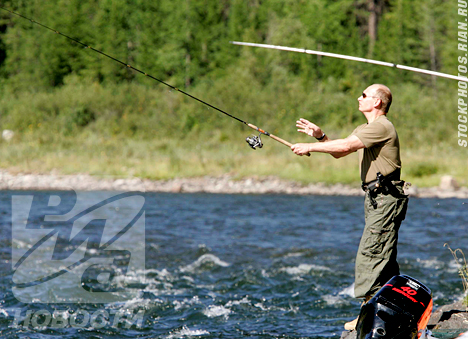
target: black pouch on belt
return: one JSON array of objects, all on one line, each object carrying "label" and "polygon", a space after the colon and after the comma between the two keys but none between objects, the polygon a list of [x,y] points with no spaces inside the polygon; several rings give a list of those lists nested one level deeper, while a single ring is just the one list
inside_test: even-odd
[{"label": "black pouch on belt", "polygon": [[362,186],[362,187],[365,192],[370,194],[371,196],[375,196],[380,193],[382,192],[382,187],[379,180],[375,180],[363,185]]},{"label": "black pouch on belt", "polygon": [[393,172],[385,176],[378,172],[377,173],[377,179],[367,183],[363,183],[362,186],[363,191],[368,192],[372,195],[376,195],[382,192],[385,194],[391,193],[393,187],[392,180],[400,180],[400,170],[398,169]]},{"label": "black pouch on belt", "polygon": [[375,210],[377,207],[377,203],[374,198],[380,193],[388,194],[392,194],[392,191],[395,190],[395,186],[393,185],[392,180],[399,180],[400,176],[400,170],[398,169],[386,176],[384,176],[379,172],[377,172],[377,179],[367,183],[362,183],[362,189],[369,195],[370,201]]}]

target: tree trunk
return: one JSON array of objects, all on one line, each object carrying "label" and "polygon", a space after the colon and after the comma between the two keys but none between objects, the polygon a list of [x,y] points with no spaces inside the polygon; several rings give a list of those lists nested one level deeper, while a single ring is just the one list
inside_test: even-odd
[{"label": "tree trunk", "polygon": [[190,9],[190,0],[186,0],[186,23],[187,27],[186,36],[186,41],[187,49],[185,59],[185,88],[186,88],[190,87],[191,83],[190,71],[191,61],[190,48],[191,36]]},{"label": "tree trunk", "polygon": [[368,49],[368,57],[372,56],[374,49],[375,43],[377,39],[378,24],[383,8],[384,4],[384,0],[368,0],[367,4],[368,12],[369,10],[368,29],[369,42]]},{"label": "tree trunk", "polygon": [[[429,9],[428,13],[429,15],[429,29],[428,27],[429,33],[429,50],[430,54],[431,70],[433,71],[437,71],[437,58],[435,44],[435,29],[434,16],[433,12]],[[432,76],[432,84],[434,89],[435,89],[436,81],[437,76]],[[429,5],[434,5],[434,1],[431,1]]]}]

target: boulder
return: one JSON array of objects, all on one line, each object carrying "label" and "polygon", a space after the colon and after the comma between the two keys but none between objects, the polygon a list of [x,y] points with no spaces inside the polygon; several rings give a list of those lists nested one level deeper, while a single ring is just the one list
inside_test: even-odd
[{"label": "boulder", "polygon": [[2,133],[2,137],[5,141],[9,141],[14,137],[15,133],[12,131],[7,129],[5,131],[4,129]]},{"label": "boulder", "polygon": [[458,190],[460,187],[455,178],[449,175],[445,175],[441,177],[441,180],[439,186],[440,189],[446,191],[451,191]]}]

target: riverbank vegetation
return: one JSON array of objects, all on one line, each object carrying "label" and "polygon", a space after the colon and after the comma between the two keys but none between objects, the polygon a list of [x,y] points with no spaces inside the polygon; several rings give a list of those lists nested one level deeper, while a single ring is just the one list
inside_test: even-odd
[{"label": "riverbank vegetation", "polygon": [[[386,83],[392,90],[395,98],[388,116],[397,128],[403,148],[403,178],[419,186],[437,186],[442,175],[451,174],[463,185],[467,185],[467,149],[458,146],[457,82],[379,66],[307,55],[235,46],[227,42],[237,40],[302,47],[377,59],[455,74],[457,70],[456,21],[450,13],[456,13],[456,4],[438,0],[405,2],[401,0],[387,1],[237,1],[167,0],[156,1],[47,1],[7,1],[9,7],[89,44],[242,119],[292,142],[304,142],[311,139],[296,132],[295,122],[300,116],[315,122],[332,138],[347,137],[356,126],[366,121],[357,109],[357,98],[365,87],[373,82]],[[27,21],[1,12],[0,69],[0,127],[14,132],[14,138],[0,143],[0,166],[14,172],[34,172],[87,173],[95,175],[134,176],[155,179],[230,174],[240,177],[272,175],[304,182],[359,183],[357,154],[338,160],[323,154],[314,154],[309,158],[295,156],[284,146],[264,136],[264,149],[252,151],[243,140],[254,130],[165,86]]]},{"label": "riverbank vegetation", "polygon": [[444,244],[450,251],[455,261],[458,266],[458,272],[462,281],[465,296],[464,299],[465,304],[468,309],[468,266],[464,252],[460,249],[452,250],[448,244]]}]

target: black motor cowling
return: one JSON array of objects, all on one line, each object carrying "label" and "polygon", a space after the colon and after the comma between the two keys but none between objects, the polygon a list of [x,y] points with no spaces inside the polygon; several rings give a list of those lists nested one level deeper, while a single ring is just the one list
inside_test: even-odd
[{"label": "black motor cowling", "polygon": [[432,311],[433,302],[432,301],[431,290],[415,279],[405,275],[399,275],[392,278],[378,291],[376,295],[361,308],[359,319],[356,329],[357,331],[357,339],[390,339],[394,338],[403,339],[410,339],[419,338],[425,329]]}]

